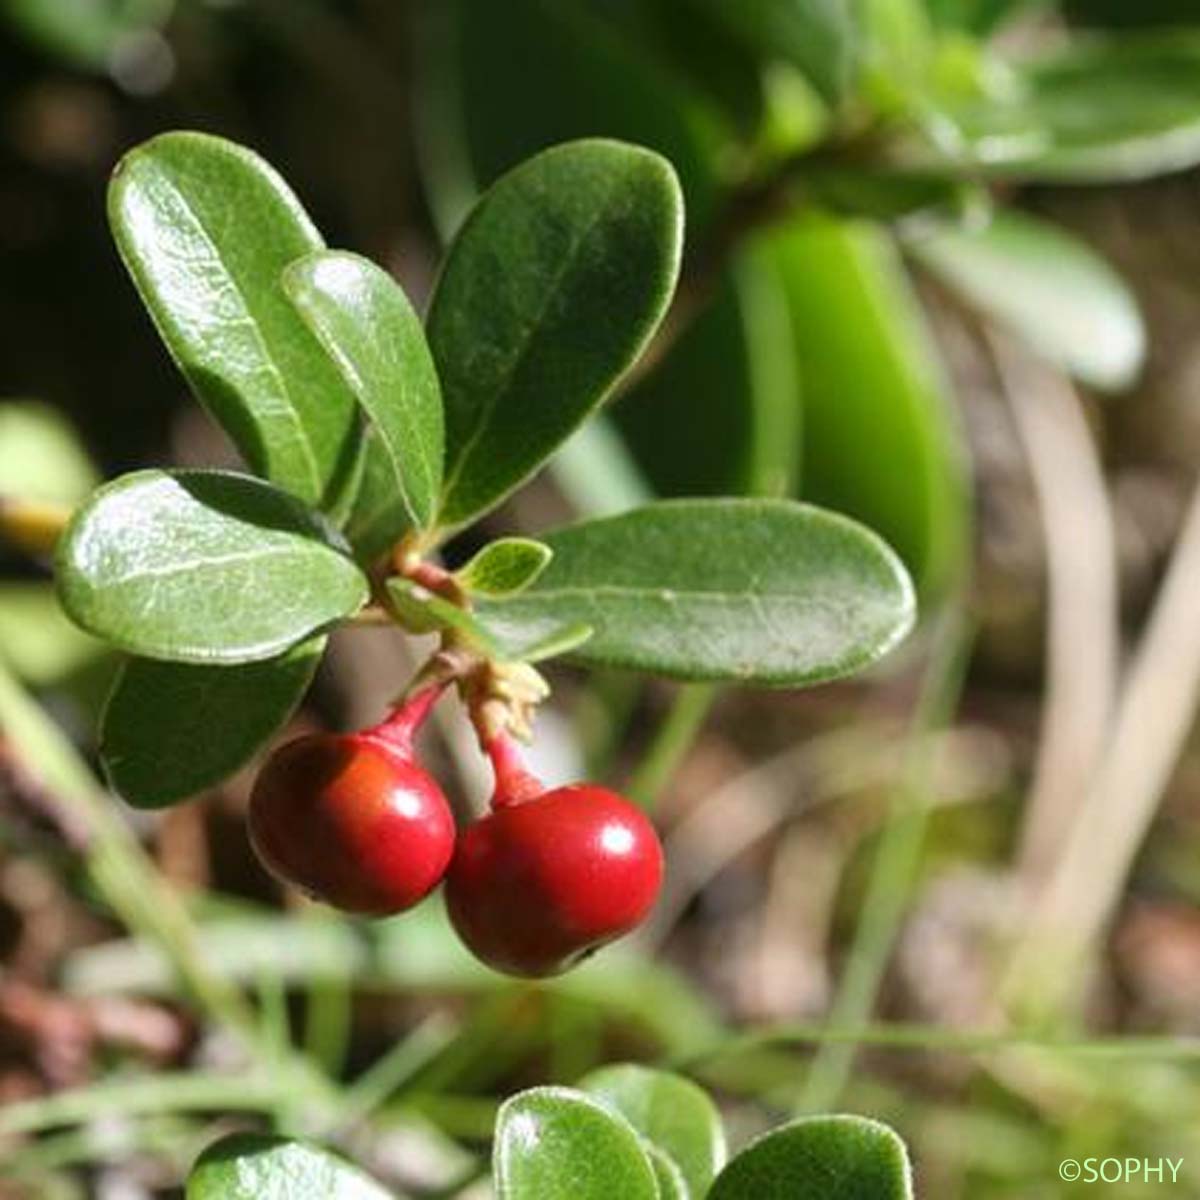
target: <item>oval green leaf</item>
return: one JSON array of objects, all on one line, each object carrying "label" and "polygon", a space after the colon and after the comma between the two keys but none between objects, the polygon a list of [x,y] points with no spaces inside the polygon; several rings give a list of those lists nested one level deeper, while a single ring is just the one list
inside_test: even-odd
[{"label": "oval green leaf", "polygon": [[165,807],[220,783],[245,764],[281,729],[300,703],[311,682],[325,647],[325,637],[313,638],[277,659],[234,666],[215,666],[132,659],[120,671],[102,717],[100,750],[103,767],[114,790],[132,805],[143,808]]},{"label": "oval green leaf", "polygon": [[979,310],[1015,332],[1049,360],[1086,383],[1101,389],[1122,389],[1132,384],[1142,366],[1147,338],[1136,301],[1116,271],[1085,244],[1055,226],[1016,212],[998,212],[992,222],[982,229],[948,229],[912,242],[911,248],[917,258]]},{"label": "oval green leaf", "polygon": [[544,570],[552,556],[552,551],[543,543],[528,538],[511,537],[499,539],[482,548],[472,559],[455,573],[456,580],[468,592],[495,598],[515,595],[529,587]]},{"label": "oval green leaf", "polygon": [[787,223],[770,240],[784,274],[804,406],[800,497],[859,519],[893,545],[916,578],[923,595],[935,596],[948,585],[962,563],[966,548],[967,487],[955,416],[938,353],[893,243],[879,227],[813,215]]},{"label": "oval green leaf", "polygon": [[681,1173],[686,1185],[685,1196],[704,1197],[726,1158],[726,1143],[720,1115],[714,1103],[702,1089],[690,1081],[672,1073],[631,1064],[621,1064],[599,1069],[585,1076],[579,1086],[618,1111],[645,1138],[665,1154]]},{"label": "oval green leaf", "polygon": [[565,144],[541,153],[505,175],[480,200],[452,246],[435,291],[428,320],[429,340],[442,383],[446,412],[446,475],[439,521],[457,527],[490,509],[533,473],[604,398],[638,356],[664,314],[678,275],[682,232],[682,202],[675,173],[663,157],[632,145],[596,139]]},{"label": "oval green leaf", "polygon": [[886,1125],[866,1118],[840,1115],[806,1118],[790,1123],[763,1136],[736,1155],[717,1178],[708,1200],[834,1200],[913,1200],[911,1169],[903,1141]]},{"label": "oval green leaf", "polygon": [[912,626],[915,607],[910,579],[894,553],[873,533],[849,519],[788,500],[681,500],[665,502],[543,535],[556,557],[531,589],[510,600],[479,603],[476,614],[503,646],[516,637],[531,640],[554,625],[591,624],[595,634],[573,653],[579,661],[642,670],[690,680],[729,680],[787,686],[812,684],[861,670],[892,648]]},{"label": "oval green leaf", "polygon": [[325,251],[310,256],[288,267],[283,276],[284,290],[335,363],[377,430],[391,470],[390,486],[402,504],[412,525],[421,529],[430,525],[441,484],[443,451],[443,414],[438,379],[421,324],[400,286],[382,269],[362,257],[345,252]]},{"label": "oval green leaf", "polygon": [[568,1088],[542,1087],[522,1092],[505,1102],[498,1113],[493,1153],[494,1186],[499,1200],[655,1200],[659,1197],[655,1173],[635,1131],[620,1117],[585,1094]]},{"label": "oval green leaf", "polygon": [[210,135],[178,131],[159,136],[130,152],[117,167],[109,192],[109,218],[120,252],[164,341],[197,396],[229,434],[252,469],[311,504],[327,503],[337,492],[354,458],[359,431],[354,396],[280,288],[281,271],[292,261],[323,247],[321,237],[286,184],[268,164],[246,148]]},{"label": "oval green leaf", "polygon": [[57,573],[59,596],[68,615],[83,628],[134,654],[176,662],[235,663],[273,658],[310,635],[354,613],[366,602],[369,587],[361,571],[347,556],[327,543],[321,523],[295,499],[259,480],[222,472],[149,470],[126,475],[96,492],[75,514],[58,546]]},{"label": "oval green leaf", "polygon": [[242,1133],[226,1136],[202,1152],[186,1182],[186,1200],[392,1200],[392,1194],[351,1164],[316,1146],[288,1139]]}]

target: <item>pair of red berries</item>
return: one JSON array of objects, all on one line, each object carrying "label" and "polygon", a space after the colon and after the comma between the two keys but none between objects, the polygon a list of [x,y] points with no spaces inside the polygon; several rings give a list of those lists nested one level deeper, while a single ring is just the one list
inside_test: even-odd
[{"label": "pair of red berries", "polygon": [[640,810],[615,793],[586,783],[547,790],[525,770],[514,746],[504,734],[487,745],[497,779],[490,812],[457,835],[452,813],[438,784],[416,759],[412,739],[441,691],[435,688],[418,694],[380,725],[354,734],[312,734],[285,745],[268,760],[255,785],[249,809],[250,840],[263,863],[282,880],[345,912],[384,917],[414,906],[445,878],[447,910],[458,935],[475,955],[494,968],[518,976],[557,974],[642,922],[657,897],[663,869],[661,846],[652,825]]}]

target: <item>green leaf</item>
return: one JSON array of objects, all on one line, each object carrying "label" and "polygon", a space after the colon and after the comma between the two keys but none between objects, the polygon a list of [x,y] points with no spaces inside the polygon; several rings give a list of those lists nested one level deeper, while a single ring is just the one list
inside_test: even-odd
[{"label": "green leaf", "polygon": [[522,1092],[505,1102],[498,1113],[493,1155],[493,1168],[497,1200],[657,1200],[659,1194],[654,1172],[635,1132],[625,1121],[585,1094],[567,1088],[541,1087]]},{"label": "green leaf", "polygon": [[581,622],[594,626],[594,636],[574,653],[581,662],[630,668],[693,680],[723,679],[778,685],[805,685],[853,673],[878,659],[902,638],[915,618],[911,582],[897,558],[877,536],[846,518],[787,500],[680,500],[665,502],[543,535],[556,557],[534,586],[517,598],[478,604],[477,615],[502,645],[517,637],[533,638],[553,626]]},{"label": "green leaf", "polygon": [[169,805],[216,785],[242,767],[282,728],[302,700],[324,652],[325,637],[316,637],[294,648],[279,658],[237,666],[212,666],[131,659],[119,674],[102,718],[101,755],[106,774],[114,790],[136,807],[153,808]]},{"label": "green leaf", "polygon": [[282,276],[286,293],[337,365],[347,383],[374,424],[391,468],[391,486],[401,497],[412,524],[420,529],[430,525],[441,484],[443,449],[443,420],[440,390],[434,365],[420,322],[400,287],[386,272],[364,258],[344,252],[325,251],[310,256],[290,266]]},{"label": "green leaf", "polygon": [[535,663],[571,653],[590,639],[595,632],[594,627],[582,622],[561,627],[531,641],[499,644],[506,658],[531,663]]},{"label": "green leaf", "polygon": [[51,406],[34,401],[8,401],[0,405],[0,494],[25,499],[68,504],[75,504],[89,494],[99,481],[96,470],[69,422]]},{"label": "green leaf", "polygon": [[240,1133],[224,1137],[203,1152],[187,1178],[185,1200],[391,1200],[391,1193],[355,1167],[327,1151],[313,1145],[282,1138]]},{"label": "green leaf", "polygon": [[725,1138],[719,1112],[709,1096],[693,1082],[671,1073],[630,1064],[622,1064],[599,1069],[585,1076],[579,1086],[617,1110],[644,1137],[660,1149],[682,1174],[686,1185],[685,1196],[703,1197],[726,1160]]},{"label": "green leaf", "polygon": [[1117,272],[1087,246],[1060,228],[1013,211],[1004,211],[982,230],[948,230],[911,242],[916,257],[982,312],[1014,331],[1052,362],[1087,383],[1102,389],[1121,389],[1133,382],[1143,363],[1147,337],[1136,302]]},{"label": "green leaf", "polygon": [[60,598],[68,614],[83,628],[137,655],[180,662],[235,663],[273,658],[307,636],[355,613],[369,595],[366,578],[348,557],[327,543],[321,523],[293,498],[253,478],[220,472],[147,470],[125,476],[102,488],[77,511],[59,543],[57,578]]},{"label": "green leaf", "polygon": [[801,497],[857,518],[878,532],[901,555],[925,595],[937,595],[957,572],[965,554],[966,486],[956,423],[943,371],[921,311],[891,240],[875,226],[809,215],[781,227],[771,238],[784,272],[804,401]]},{"label": "green leaf", "polygon": [[731,35],[765,58],[785,61],[799,69],[827,102],[835,103],[842,98],[853,82],[857,67],[858,33],[854,5],[842,0],[736,0],[703,0],[711,14],[724,22]]},{"label": "green leaf", "polygon": [[460,585],[469,592],[493,598],[499,598],[518,594],[532,584],[550,562],[553,552],[542,543],[529,538],[509,537],[496,540],[483,548],[466,564],[456,572],[455,577]]},{"label": "green leaf", "polygon": [[798,1120],[766,1134],[736,1155],[719,1175],[709,1195],[709,1200],[835,1200],[913,1200],[911,1170],[905,1145],[895,1132],[882,1123],[856,1116],[819,1116]]},{"label": "green leaf", "polygon": [[682,231],[682,206],[675,174],[664,158],[638,147],[602,140],[584,140],[546,150],[504,176],[481,199],[451,248],[433,297],[428,324],[430,342],[443,386],[446,409],[447,475],[439,521],[458,526],[490,509],[533,473],[596,407],[640,353],[666,310],[678,273]]},{"label": "green leaf", "polygon": [[1079,42],[1023,68],[1007,103],[993,95],[954,114],[969,143],[973,160],[990,175],[1063,183],[1091,183],[1133,181],[1188,168],[1200,162],[1200,34],[1179,32],[1168,35],[1127,35],[1118,40],[1097,39]]},{"label": "green leaf", "polygon": [[232,438],[253,470],[313,505],[329,501],[352,464],[359,434],[355,398],[281,289],[280,275],[289,262],[324,247],[319,234],[279,174],[251,151],[219,138],[192,132],[163,134],[128,153],[118,166],[109,191],[110,222],[122,256],[163,339],[198,397]]},{"label": "green leaf", "polygon": [[502,656],[498,646],[486,628],[478,622],[473,614],[409,579],[398,576],[387,579],[386,586],[390,604],[405,626],[413,633],[424,633],[447,629],[456,630],[481,650],[494,657]]},{"label": "green leaf", "polygon": [[671,346],[663,360],[615,403],[610,415],[624,435],[639,466],[660,494],[667,496],[725,495],[733,493],[786,494],[794,483],[800,444],[801,400],[786,297],[779,268],[768,249],[755,242],[739,251],[711,301]]}]

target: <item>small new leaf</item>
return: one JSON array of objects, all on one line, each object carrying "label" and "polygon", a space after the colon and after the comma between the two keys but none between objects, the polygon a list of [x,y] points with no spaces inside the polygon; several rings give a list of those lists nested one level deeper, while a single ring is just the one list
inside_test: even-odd
[{"label": "small new leaf", "polygon": [[443,448],[442,402],[436,372],[421,325],[402,289],[385,271],[358,255],[325,250],[291,265],[283,274],[283,286],[293,304],[329,354],[375,427],[390,463],[393,489],[414,527],[425,528],[430,524],[441,483]]},{"label": "small new leaf", "polygon": [[529,538],[511,537],[497,540],[484,547],[454,575],[457,581],[467,592],[491,598],[500,598],[517,595],[531,585],[551,561],[552,551],[545,544]]},{"label": "small new leaf", "polygon": [[531,475],[602,401],[617,381],[636,360],[666,311],[678,275],[682,234],[682,200],[676,175],[667,160],[647,150],[615,141],[593,139],[560,144],[529,159],[496,181],[477,204],[451,247],[431,303],[427,334],[442,383],[446,412],[446,476],[438,523],[457,527],[486,512]]},{"label": "small new leaf", "polygon": [[325,637],[316,637],[296,647],[277,659],[235,666],[168,663],[132,658],[120,672],[102,717],[101,760],[114,790],[132,805],[146,809],[167,806],[216,785],[247,763],[283,726],[299,704],[311,682],[325,647]]},{"label": "small new leaf", "polygon": [[321,521],[294,498],[254,478],[224,472],[147,470],[127,475],[100,489],[75,513],[57,548],[57,585],[63,608],[80,627],[134,654],[166,661],[225,664],[266,660],[356,612],[368,599],[367,579],[349,557],[330,544]]},{"label": "small new leaf", "polygon": [[466,610],[407,578],[396,576],[387,581],[389,603],[403,625],[412,633],[426,633],[449,629],[455,630],[477,649],[493,657],[501,657],[499,648],[486,629]]}]

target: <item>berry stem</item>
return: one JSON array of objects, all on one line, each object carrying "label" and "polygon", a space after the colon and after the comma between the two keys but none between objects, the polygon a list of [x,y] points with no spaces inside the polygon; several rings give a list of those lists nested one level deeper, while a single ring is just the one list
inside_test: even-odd
[{"label": "berry stem", "polygon": [[414,738],[445,689],[447,681],[439,680],[420,687],[413,693],[405,697],[386,719],[365,732],[366,736],[374,737],[405,753],[412,752]]},{"label": "berry stem", "polygon": [[490,806],[495,810],[530,800],[544,792],[544,786],[526,767],[523,755],[516,743],[507,733],[502,731],[488,740],[486,750],[492,764],[495,776],[495,786]]}]

